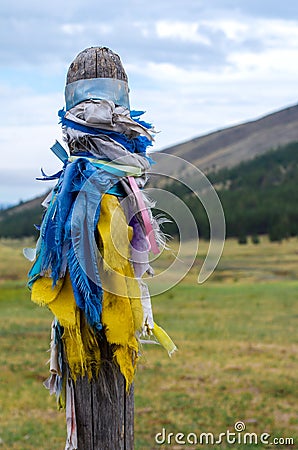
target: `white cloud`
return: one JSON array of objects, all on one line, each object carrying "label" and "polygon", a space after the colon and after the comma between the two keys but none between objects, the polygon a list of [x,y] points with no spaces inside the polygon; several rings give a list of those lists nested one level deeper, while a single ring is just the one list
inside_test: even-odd
[{"label": "white cloud", "polygon": [[16,126],[0,127],[0,143],[2,159],[1,158],[0,179],[0,203],[12,203],[21,200],[25,200],[44,193],[52,185],[47,182],[36,181],[35,178],[41,176],[41,167],[48,174],[53,174],[60,170],[62,165],[50,150],[55,140],[62,135],[58,127],[54,127],[42,125],[36,126]]},{"label": "white cloud", "polygon": [[1,160],[1,168],[8,169],[13,167],[25,170],[35,170],[36,176],[39,176],[41,167],[50,172],[58,169],[59,161],[51,153],[50,148],[54,143],[57,138],[61,138],[61,131],[58,126],[41,125],[31,126],[20,126],[16,125],[12,126],[0,127],[1,144],[1,153],[6,157]]},{"label": "white cloud", "polygon": [[[154,123],[161,132],[156,138],[156,148],[166,147],[221,127],[245,121],[297,102],[298,40],[297,1],[293,0],[279,4],[270,0],[242,2],[235,0],[216,0],[209,2],[190,0],[186,2],[152,0],[149,5],[141,0],[118,2],[88,0],[84,3],[74,0],[67,14],[61,14],[60,1],[42,2],[37,9],[34,1],[12,0],[3,4],[0,22],[0,35],[6,44],[0,48],[0,99],[2,107],[0,111],[0,147],[2,156],[1,169],[11,170],[12,152],[14,170],[25,171],[25,177],[18,175],[16,199],[27,192],[26,179],[38,175],[40,166],[50,173],[61,167],[49,149],[55,139],[62,135],[57,120],[57,110],[64,105],[63,92],[67,68],[76,55],[87,46],[105,45],[119,53],[129,76],[131,92],[131,103],[134,108],[148,111],[145,118]],[[10,183],[12,192],[13,180],[12,176],[4,178]],[[0,189],[1,194],[8,187],[2,185]]]},{"label": "white cloud", "polygon": [[298,20],[264,19],[258,19],[252,22],[252,26],[253,30],[257,37],[263,41],[267,46],[274,45],[272,46],[278,45],[279,46],[286,45],[286,47],[291,47],[297,49],[298,41]]},{"label": "white cloud", "polygon": [[8,82],[0,85],[0,96],[2,103],[5,107],[0,109],[0,150],[2,155],[0,169],[0,203],[15,203],[21,200],[25,200],[44,193],[49,187],[48,183],[37,182],[35,178],[41,175],[41,167],[49,174],[57,172],[61,167],[60,163],[50,150],[56,139],[62,140],[61,128],[58,124],[57,109],[63,106],[63,93],[52,93],[36,94],[31,88],[23,86],[12,87]]},{"label": "white cloud", "polygon": [[[20,88],[22,89],[17,89],[13,92],[13,88],[7,88],[5,94],[1,96],[1,87],[0,90],[0,97],[2,97],[2,102],[5,106],[5,108],[0,109],[0,119],[2,125],[11,126],[15,125],[33,127],[48,125],[52,126],[58,123],[58,116],[57,111],[64,105],[63,93],[54,93],[36,94],[30,89]],[[12,95],[8,96],[11,91]]]},{"label": "white cloud", "polygon": [[61,26],[61,31],[67,35],[71,35],[82,34],[85,30],[85,26],[79,23],[66,23]]},{"label": "white cloud", "polygon": [[183,41],[189,41],[203,44],[209,46],[211,43],[209,38],[201,33],[199,29],[201,25],[197,22],[191,22],[171,21],[164,20],[156,22],[156,28],[157,36],[161,38],[179,39]]},{"label": "white cloud", "polygon": [[218,19],[213,20],[203,20],[202,25],[203,25],[213,31],[222,31],[226,36],[229,40],[241,42],[245,38],[247,37],[247,33],[249,30],[249,24],[245,23],[240,20],[228,18],[224,19]]}]

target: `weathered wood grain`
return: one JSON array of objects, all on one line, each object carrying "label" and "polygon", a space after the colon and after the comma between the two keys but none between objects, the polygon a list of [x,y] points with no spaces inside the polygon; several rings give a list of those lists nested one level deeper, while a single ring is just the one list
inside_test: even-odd
[{"label": "weathered wood grain", "polygon": [[90,382],[87,377],[78,379],[75,385],[75,404],[77,419],[78,443],[78,450],[133,450],[134,446],[134,393],[133,386],[127,394],[126,390],[125,381],[119,369],[111,358],[111,349],[105,342],[101,349],[103,361],[101,367],[99,378]]},{"label": "weathered wood grain", "polygon": [[[134,446],[134,394],[133,386],[127,394],[125,380],[118,367],[113,361],[112,350],[103,337],[100,341],[101,361],[101,366],[99,378],[90,382],[87,377],[81,378],[76,381],[74,389],[78,437],[78,450],[133,450]],[[92,47],[80,52],[70,66],[67,75],[67,84],[81,79],[98,78],[116,78],[127,82],[127,77],[119,56],[106,47]]]},{"label": "weathered wood grain", "polygon": [[80,52],[71,64],[68,70],[66,81],[66,84],[68,84],[81,79],[100,78],[115,78],[121,80],[127,81],[127,76],[120,59],[120,57],[107,47],[91,47]]}]

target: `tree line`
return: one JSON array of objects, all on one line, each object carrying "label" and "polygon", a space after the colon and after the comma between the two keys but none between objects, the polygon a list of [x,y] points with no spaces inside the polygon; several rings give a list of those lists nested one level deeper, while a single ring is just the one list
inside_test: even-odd
[{"label": "tree line", "polygon": [[[298,235],[298,196],[297,192],[298,178],[298,142],[294,142],[285,146],[272,150],[253,159],[242,163],[232,168],[226,168],[209,173],[208,177],[215,189],[223,206],[226,222],[227,237],[237,237],[240,243],[245,243],[250,235],[254,243],[258,243],[258,236],[268,234],[271,241],[280,241],[286,238]],[[196,196],[182,183],[171,182],[164,187],[184,200],[192,212],[198,226],[201,238],[209,238],[209,223],[204,209]],[[167,225],[167,232],[177,234],[177,228],[173,225]]]},{"label": "tree line", "polygon": [[[297,192],[298,178],[298,142],[294,142],[285,146],[277,148],[234,167],[208,173],[208,178],[216,190],[223,207],[227,229],[227,237],[237,237],[240,243],[245,243],[250,235],[256,244],[260,235],[267,234],[272,241],[279,241],[292,236],[298,236],[298,196]],[[37,236],[37,231],[33,224],[40,225],[43,208],[36,206],[30,209],[25,209],[20,211],[9,208],[0,212],[0,237],[19,238],[32,235]],[[183,200],[193,214],[199,230],[200,237],[209,239],[209,225],[206,213],[198,198],[183,183],[171,182],[162,187]],[[164,225],[165,232],[174,235],[179,233],[177,226],[173,223]]]}]

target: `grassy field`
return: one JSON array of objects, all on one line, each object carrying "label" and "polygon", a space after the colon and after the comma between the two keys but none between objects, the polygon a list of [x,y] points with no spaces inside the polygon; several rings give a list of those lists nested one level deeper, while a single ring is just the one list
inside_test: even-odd
[{"label": "grassy field", "polygon": [[[135,386],[135,450],[232,448],[239,449],[252,448],[265,449],[269,448],[298,449],[298,368],[297,297],[298,247],[295,238],[280,244],[269,243],[264,237],[259,245],[239,245],[234,241],[227,241],[224,254],[216,271],[203,286],[196,283],[198,271],[208,245],[202,241],[195,263],[187,276],[174,288],[153,298],[155,320],[168,331],[180,350],[170,359],[162,349],[156,346],[145,346],[137,374]],[[51,313],[31,303],[25,284],[26,273],[30,265],[22,256],[21,249],[29,242],[11,241],[0,241],[0,343],[1,347],[0,398],[0,449],[40,450],[63,450],[65,443],[65,423],[64,414],[56,411],[55,399],[50,397],[41,384],[48,375],[47,366]],[[234,424],[243,421],[247,430],[236,433],[237,443],[229,444],[223,436],[221,444],[191,445],[195,438],[200,438],[200,434],[210,432],[218,439],[219,434],[228,431],[235,432]],[[244,432],[257,434],[259,440],[262,433],[269,433],[268,444],[259,442],[257,446],[243,443]],[[165,254],[156,262],[157,270],[163,269],[171,258]],[[155,443],[155,435],[164,431],[165,444]],[[185,244],[186,254],[191,254],[193,244]],[[295,441],[286,443],[287,438],[291,438]],[[279,444],[274,445],[274,439],[279,439]],[[159,435],[159,443],[164,437]]]}]

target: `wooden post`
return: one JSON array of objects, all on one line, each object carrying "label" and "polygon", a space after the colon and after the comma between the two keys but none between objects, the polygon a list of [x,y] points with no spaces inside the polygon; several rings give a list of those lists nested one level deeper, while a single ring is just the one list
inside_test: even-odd
[{"label": "wooden post", "polygon": [[81,79],[100,78],[115,78],[119,80],[127,81],[127,76],[120,59],[119,56],[106,47],[91,47],[80,52],[71,64],[67,73],[66,84],[74,82]]},{"label": "wooden post", "polygon": [[[127,394],[125,380],[117,366],[112,360],[112,350],[104,339],[100,341],[101,361],[101,367],[98,379],[90,382],[87,377],[79,378],[74,385],[75,406],[77,426],[78,450],[133,450],[134,446],[134,398],[133,385]],[[92,47],[80,52],[70,66],[67,74],[66,85],[81,79],[98,78],[115,78],[120,80],[127,81],[127,76],[118,55],[104,47]]]},{"label": "wooden post", "polygon": [[134,450],[134,391],[132,385],[128,393],[126,390],[125,379],[116,365],[111,359],[111,350],[107,343],[101,347],[102,357],[102,363],[98,379],[90,382],[86,376],[77,380],[74,387],[78,440],[78,450]]}]

